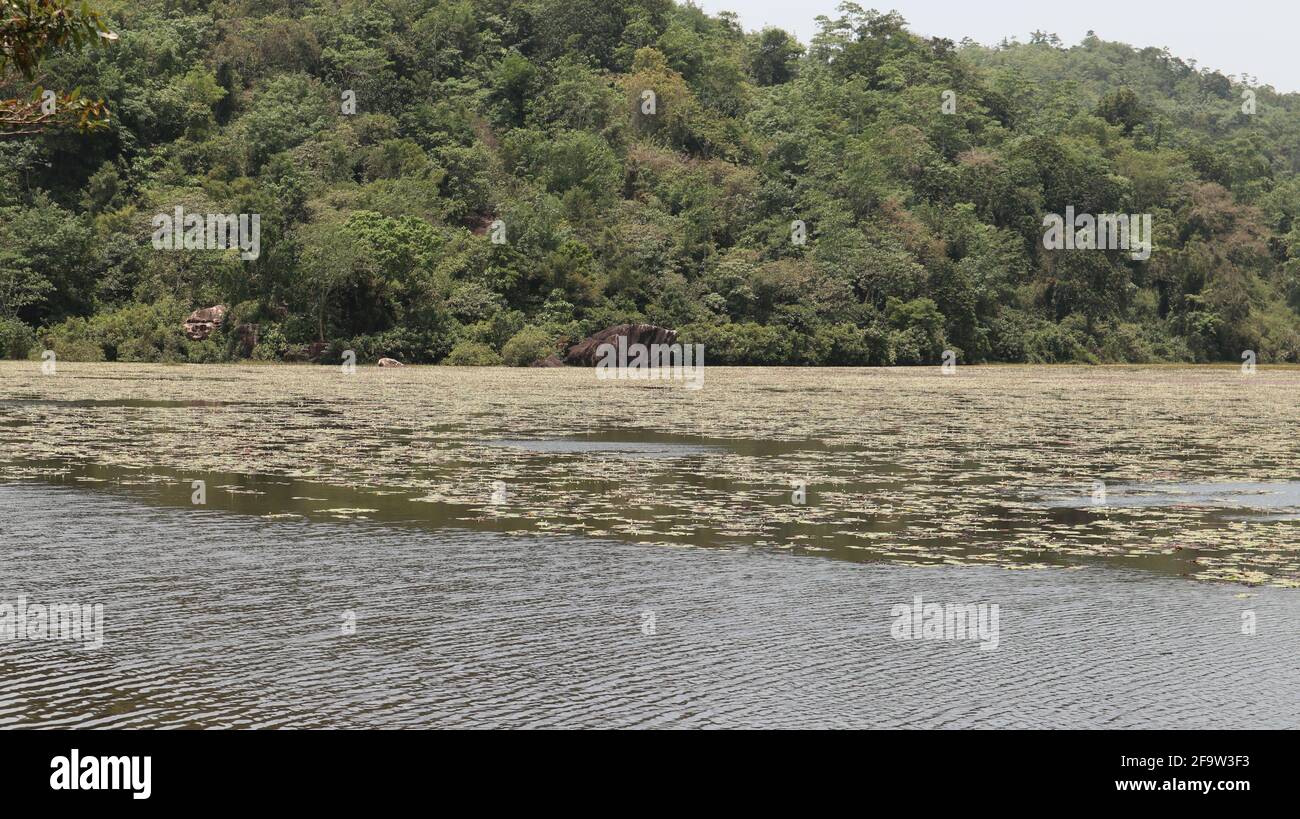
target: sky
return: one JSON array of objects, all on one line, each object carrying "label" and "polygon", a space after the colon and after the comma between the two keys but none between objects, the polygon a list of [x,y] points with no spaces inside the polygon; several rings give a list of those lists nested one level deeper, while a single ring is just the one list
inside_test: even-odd
[{"label": "sky", "polygon": [[[1292,0],[1093,0],[1066,2],[1046,0],[856,0],[862,8],[901,12],[913,32],[925,36],[942,36],[959,42],[964,36],[990,46],[1009,36],[1026,42],[1034,29],[1057,34],[1066,45],[1076,45],[1090,29],[1103,39],[1124,42],[1137,47],[1168,47],[1174,56],[1239,78],[1246,73],[1281,92],[1300,92],[1300,4]],[[838,0],[693,0],[695,5],[711,13],[726,10],[736,12],[747,31],[771,24],[792,32],[806,45],[817,29],[815,19],[819,14],[834,18]]]}]

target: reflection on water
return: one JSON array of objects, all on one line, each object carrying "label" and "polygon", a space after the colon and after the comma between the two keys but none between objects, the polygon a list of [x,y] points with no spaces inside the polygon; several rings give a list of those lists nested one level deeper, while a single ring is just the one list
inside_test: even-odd
[{"label": "reflection on water", "polygon": [[[495,504],[486,490],[477,503],[456,502],[445,496],[399,488],[353,487],[284,477],[213,472],[191,473],[155,467],[133,468],[56,461],[22,462],[24,477],[47,483],[113,492],[156,505],[193,508],[193,474],[202,474],[206,487],[205,509],[260,516],[268,519],[357,520],[431,528],[448,526],[477,531],[506,532],[546,530],[549,522],[522,516],[507,503]],[[880,559],[871,552],[832,549],[803,545],[799,542],[834,534],[828,526],[792,521],[776,529],[788,551],[865,562]],[[1209,552],[1190,544],[1159,553],[1143,554],[1140,561],[1127,561],[1128,566],[1184,576],[1198,571],[1198,558]],[[681,535],[679,545],[706,548],[750,549],[754,541],[723,529],[703,527]],[[1106,561],[1089,555],[1062,556],[1043,550],[1021,551],[1000,556],[1035,568],[1060,567]],[[670,444],[647,444],[648,449],[612,442],[598,444],[600,454],[615,453],[624,458],[684,457],[698,453]],[[1046,521],[1088,525],[1094,523],[1097,511],[1045,505]],[[859,530],[884,533],[904,531],[904,523],[889,517],[862,516],[852,520]],[[651,528],[667,507],[644,505],[623,511],[620,519],[641,521]],[[636,542],[655,542],[618,532],[596,531],[601,536]],[[977,559],[986,552],[957,545],[954,553]],[[917,555],[914,565],[937,565],[942,561]],[[578,454],[564,450],[534,450],[538,454]],[[720,489],[722,481],[702,479],[700,484]],[[599,492],[605,487],[599,482],[590,482],[588,491]],[[750,507],[752,514],[771,514],[762,507]],[[1007,525],[1007,541],[1015,536],[1015,527]]]},{"label": "reflection on water", "polygon": [[[256,475],[204,472],[203,476],[205,497],[202,509],[278,519],[303,518],[316,519],[381,520],[387,523],[438,527],[447,525],[486,531],[512,531],[528,528],[525,522],[511,520],[488,502],[476,505],[451,503],[405,490],[388,490],[373,487],[351,488],[325,483]],[[28,475],[56,485],[109,491],[152,504],[175,507],[195,508],[193,479],[182,472],[157,467],[139,469],[93,464],[48,461],[25,463]]]},{"label": "reflection on water", "polygon": [[[1142,727],[1299,727],[1300,597],[1287,590],[1193,583],[1146,573],[1102,568],[1046,572],[1009,572],[994,568],[864,565],[753,551],[677,550],[594,539],[386,526],[367,521],[273,521],[205,509],[157,507],[98,492],[25,484],[0,487],[0,600],[69,601],[104,605],[105,646],[92,652],[54,641],[0,641],[0,726],[119,727]],[[981,601],[1001,606],[999,647],[991,652],[961,641],[893,641],[890,608],[919,594],[932,601]],[[1242,613],[1258,617],[1258,634],[1241,634]]]},{"label": "reflection on water", "polygon": [[[791,551],[852,561],[1044,568],[1100,564],[1242,583],[1300,587],[1300,527],[1287,483],[1299,473],[1292,431],[1300,422],[1300,370],[1268,369],[1247,380],[1230,368],[964,367],[948,378],[934,368],[886,369],[710,368],[704,390],[679,390],[657,382],[604,382],[576,369],[364,368],[349,376],[332,367],[61,365],[57,376],[43,377],[31,362],[0,362],[0,479],[57,481],[131,492],[151,502],[187,504],[192,479],[207,482],[209,507],[269,516],[341,517],[498,531],[519,530],[671,546]],[[1110,487],[1111,502],[1097,506],[1079,501],[1098,480]],[[1250,506],[1254,493],[1277,506]]]}]

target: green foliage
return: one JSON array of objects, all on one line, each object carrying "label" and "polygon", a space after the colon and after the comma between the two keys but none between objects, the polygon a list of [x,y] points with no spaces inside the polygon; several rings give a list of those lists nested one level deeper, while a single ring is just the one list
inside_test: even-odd
[{"label": "green foliage", "polygon": [[498,366],[503,364],[503,357],[485,343],[472,341],[462,341],[453,347],[451,351],[442,363],[453,366]]},{"label": "green foliage", "polygon": [[259,335],[258,344],[252,349],[251,358],[260,361],[275,361],[283,359],[290,348],[289,342],[279,327],[272,326],[264,329]]},{"label": "green foliage", "polygon": [[793,37],[781,29],[770,27],[753,36],[750,48],[749,63],[749,70],[757,84],[764,86],[778,85],[790,81],[797,72],[797,59],[804,50]]},{"label": "green foliage", "polygon": [[88,221],[60,207],[43,194],[38,194],[29,205],[0,208],[0,316],[17,316],[39,323],[85,312],[91,307],[95,270],[93,255],[93,232]]},{"label": "green foliage", "polygon": [[259,168],[274,154],[301,144],[311,137],[323,131],[328,122],[330,105],[324,87],[314,78],[301,75],[284,75],[272,79],[255,99],[255,103],[244,117],[239,120],[242,142],[246,149],[251,168]]},{"label": "green foliage", "polygon": [[75,361],[174,362],[186,360],[191,342],[185,338],[180,325],[187,311],[174,301],[165,300],[151,304],[132,304],[110,312],[99,313],[87,318],[70,318],[59,324],[50,326],[41,331],[40,339],[45,348],[53,350],[59,359]]},{"label": "green foliage", "polygon": [[[1070,47],[1049,33],[990,47],[915,36],[900,16],[843,4],[805,47],[780,28],[744,33],[733,18],[666,0],[451,0],[436,3],[272,2],[111,3],[102,23],[121,34],[113,48],[74,52],[28,43],[40,60],[41,80],[103,98],[115,115],[110,133],[79,137],[51,132],[0,141],[0,347],[25,356],[35,340],[70,358],[165,361],[302,358],[310,348],[421,363],[526,365],[611,324],[642,320],[675,327],[714,364],[933,365],[950,349],[964,362],[1235,361],[1249,348],[1264,362],[1300,360],[1300,96],[1198,68],[1159,49],[1138,49],[1090,36]],[[149,245],[150,219],[181,204],[192,213],[259,213],[262,251],[256,261],[210,250],[156,251]],[[1072,206],[1081,212],[1152,214],[1155,250],[1145,262],[1115,250],[1068,252],[1043,248],[1043,216]],[[207,342],[186,340],[179,324],[191,309],[234,304],[227,325]],[[9,73],[0,96],[29,100],[36,86]],[[257,348],[245,350],[239,325],[260,325]],[[1242,111],[1245,90],[1255,94],[1257,113]],[[356,93],[355,114],[342,108],[344,90]]]},{"label": "green foliage", "polygon": [[[115,41],[119,36],[107,27],[101,15],[83,2],[79,4],[68,0],[0,0],[0,90],[4,89],[6,73],[14,72],[29,82],[34,80],[43,62],[61,52],[79,50],[85,46]],[[40,133],[52,128],[73,125],[86,132],[107,127],[109,115],[101,100],[92,100],[82,96],[79,89],[53,94],[54,109],[46,109],[43,88],[38,85],[29,97],[0,98],[0,139],[15,138]]]},{"label": "green foliage", "polygon": [[786,363],[793,353],[795,344],[794,334],[789,328],[762,325],[752,322],[716,325],[708,324],[693,324],[683,328],[680,340],[684,343],[703,344],[707,363],[722,365],[773,365]]},{"label": "green foliage", "polygon": [[25,324],[17,319],[0,317],[0,358],[17,359],[26,359],[36,342],[36,336],[33,330]]},{"label": "green foliage", "polygon": [[445,358],[451,348],[451,336],[437,332],[399,327],[379,333],[354,337],[343,344],[344,349],[351,349],[356,352],[358,361],[371,363],[385,357],[397,359],[405,364],[434,364]]},{"label": "green foliage", "polygon": [[526,326],[511,337],[502,347],[501,358],[506,365],[519,367],[528,366],[537,361],[557,353],[558,349],[554,336],[542,328],[535,326]]},{"label": "green foliage", "polygon": [[933,300],[926,298],[919,298],[906,302],[891,296],[886,303],[886,321],[891,329],[889,337],[896,363],[908,365],[935,363],[939,361],[946,343],[943,333],[944,317]]}]

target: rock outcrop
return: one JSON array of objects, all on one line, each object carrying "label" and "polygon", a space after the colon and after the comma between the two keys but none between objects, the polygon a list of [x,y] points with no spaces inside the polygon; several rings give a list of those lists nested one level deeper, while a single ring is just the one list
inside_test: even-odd
[{"label": "rock outcrop", "polygon": [[605,329],[570,347],[565,355],[563,363],[575,366],[595,366],[598,360],[597,351],[602,344],[619,345],[618,336],[625,336],[628,348],[637,343],[649,346],[655,344],[673,344],[677,336],[677,331],[649,324],[622,324]]},{"label": "rock outcrop", "polygon": [[222,325],[226,317],[227,309],[224,305],[216,305],[194,311],[184,322],[184,330],[187,337],[191,340],[200,341],[205,340]]}]

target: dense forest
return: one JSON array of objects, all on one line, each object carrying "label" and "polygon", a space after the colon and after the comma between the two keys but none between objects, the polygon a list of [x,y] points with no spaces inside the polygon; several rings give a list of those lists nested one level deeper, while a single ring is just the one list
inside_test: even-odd
[{"label": "dense forest", "polygon": [[[64,360],[213,362],[240,359],[338,361],[343,350],[415,363],[526,365],[602,328],[627,321],[661,324],[706,347],[708,364],[881,365],[935,363],[948,348],[963,362],[1239,361],[1247,349],[1266,362],[1300,360],[1300,96],[1202,68],[1158,48],[1138,48],[1089,36],[1073,46],[1044,31],[993,46],[917,36],[901,17],[845,3],[806,45],[780,29],[745,31],[736,18],[662,0],[94,0],[116,38],[54,53],[31,79],[9,69],[0,76],[0,98],[27,100],[44,88],[73,89],[107,109],[106,127],[0,134],[0,353],[24,358],[52,348]],[[1155,250],[1143,261],[1122,250],[1054,251],[1043,248],[1044,214],[1079,212],[1151,214]],[[261,251],[155,249],[156,215],[184,212],[258,214]],[[193,309],[227,305],[227,321],[204,341],[187,339],[181,324]]]}]

